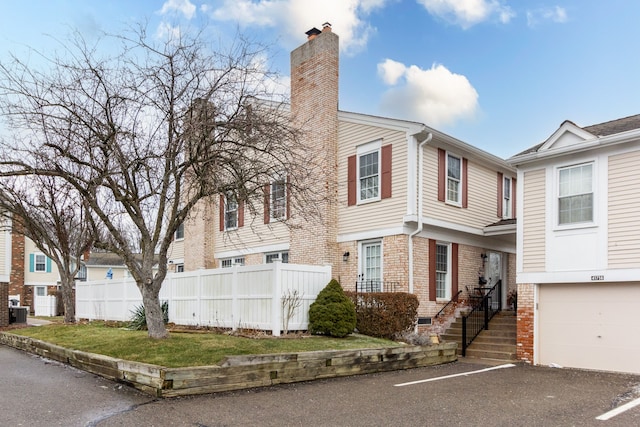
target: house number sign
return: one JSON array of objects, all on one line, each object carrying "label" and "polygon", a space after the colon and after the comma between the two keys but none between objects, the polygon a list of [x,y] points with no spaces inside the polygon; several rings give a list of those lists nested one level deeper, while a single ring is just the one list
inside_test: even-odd
[{"label": "house number sign", "polygon": [[591,281],[604,281],[604,275],[592,275],[591,277]]}]

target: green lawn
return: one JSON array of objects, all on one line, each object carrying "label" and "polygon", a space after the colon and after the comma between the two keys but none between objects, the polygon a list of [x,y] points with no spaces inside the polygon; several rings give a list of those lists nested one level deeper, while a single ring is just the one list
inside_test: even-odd
[{"label": "green lawn", "polygon": [[218,364],[225,356],[255,354],[300,352],[309,351],[389,347],[401,345],[391,341],[359,335],[355,335],[340,339],[317,336],[292,338],[247,338],[215,333],[171,333],[170,338],[163,340],[155,340],[148,338],[146,331],[133,331],[122,328],[106,326],[101,322],[92,322],[87,324],[68,325],[56,324],[12,330],[11,333],[31,337],[72,349],[101,354],[117,358],[159,365],[168,367],[204,366]]}]

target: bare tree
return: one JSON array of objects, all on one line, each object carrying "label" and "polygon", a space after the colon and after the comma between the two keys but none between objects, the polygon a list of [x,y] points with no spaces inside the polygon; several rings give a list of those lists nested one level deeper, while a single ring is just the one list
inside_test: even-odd
[{"label": "bare tree", "polygon": [[56,177],[31,175],[30,176],[6,177],[0,181],[0,207],[16,226],[13,231],[20,230],[27,237],[32,240],[38,249],[51,259],[56,264],[60,277],[65,323],[75,323],[75,302],[73,296],[74,283],[80,269],[82,254],[90,248],[92,240],[92,231],[80,198],[78,192],[63,180]]},{"label": "bare tree", "polygon": [[[288,108],[283,99],[274,100],[272,88],[277,76],[264,69],[266,48],[237,37],[230,48],[213,50],[201,34],[185,35],[157,44],[140,28],[125,35],[105,36],[92,47],[78,35],[64,45],[63,56],[46,57],[49,66],[40,72],[16,57],[11,64],[0,64],[0,111],[13,136],[3,140],[0,164],[0,176],[35,175],[61,177],[78,192],[90,213],[88,217],[94,228],[95,247],[111,251],[121,256],[133,276],[142,295],[150,338],[168,337],[162,316],[159,292],[167,271],[167,253],[174,233],[198,201],[220,194],[232,194],[255,213],[254,203],[261,201],[263,185],[283,171],[289,173],[294,205],[306,194],[302,184],[311,171],[305,148],[300,146],[299,131],[291,125]],[[133,257],[139,250],[142,257]]]}]

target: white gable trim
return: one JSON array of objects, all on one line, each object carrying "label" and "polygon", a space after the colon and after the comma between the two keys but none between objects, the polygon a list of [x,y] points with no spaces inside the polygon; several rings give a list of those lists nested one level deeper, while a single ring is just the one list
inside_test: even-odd
[{"label": "white gable trim", "polygon": [[554,148],[559,148],[561,147],[576,144],[561,144],[562,140],[567,138],[567,135],[571,135],[577,138],[577,140],[582,141],[588,140],[596,138],[594,135],[586,131],[569,121],[565,121],[543,144],[538,151],[542,152]]}]

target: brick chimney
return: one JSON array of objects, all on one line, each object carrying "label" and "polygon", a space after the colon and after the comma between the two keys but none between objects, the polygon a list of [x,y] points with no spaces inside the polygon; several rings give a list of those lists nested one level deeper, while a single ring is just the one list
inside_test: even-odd
[{"label": "brick chimney", "polygon": [[318,197],[315,205],[323,218],[314,218],[307,222],[294,213],[292,220],[301,227],[291,232],[290,245],[290,261],[294,263],[316,264],[337,263],[341,258],[337,245],[337,168],[338,122],[339,38],[332,30],[330,23],[324,23],[322,31],[315,28],[307,31],[307,41],[291,52],[291,109],[294,123],[303,130],[303,144],[310,148],[319,168],[308,185]]}]

